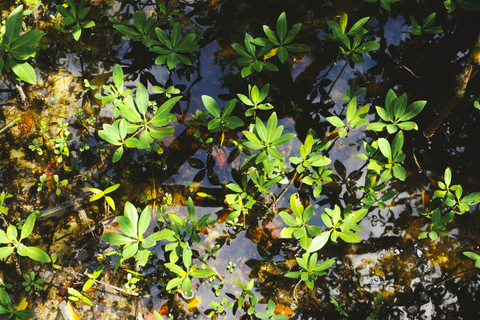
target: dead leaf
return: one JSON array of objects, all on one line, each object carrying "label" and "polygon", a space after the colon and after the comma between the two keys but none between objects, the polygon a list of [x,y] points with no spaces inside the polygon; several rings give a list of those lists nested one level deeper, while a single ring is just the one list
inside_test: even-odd
[{"label": "dead leaf", "polygon": [[80,319],[76,313],[73,307],[70,302],[67,302],[67,312],[68,320],[80,320]]},{"label": "dead leaf", "polygon": [[188,303],[186,308],[189,313],[191,313],[198,309],[198,307],[201,303],[201,297],[195,297]]}]

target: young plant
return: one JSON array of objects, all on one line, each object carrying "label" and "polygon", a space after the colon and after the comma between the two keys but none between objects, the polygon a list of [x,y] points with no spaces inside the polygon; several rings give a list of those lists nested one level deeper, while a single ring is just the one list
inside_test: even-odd
[{"label": "young plant", "polygon": [[93,304],[90,299],[85,296],[80,292],[72,287],[69,287],[68,290],[68,299],[72,301],[77,301],[81,300],[85,302],[87,304],[91,306],[93,306]]},{"label": "young plant", "polygon": [[227,308],[232,308],[234,304],[234,302],[227,302],[227,298],[225,296],[220,303],[213,301],[209,303],[210,308],[211,307],[215,309],[209,313],[207,317],[212,318],[215,313],[222,314],[224,313],[226,307]]},{"label": "young plant", "polygon": [[186,243],[182,242],[183,252],[182,254],[184,269],[174,263],[166,263],[165,265],[169,270],[177,275],[177,277],[170,280],[167,285],[166,290],[171,290],[180,286],[182,290],[187,296],[187,297],[191,297],[193,293],[192,290],[191,277],[202,278],[207,278],[216,273],[210,269],[197,269],[197,265],[191,265],[192,255],[192,251],[188,247]]},{"label": "young plant", "polygon": [[243,67],[241,70],[241,76],[245,77],[252,74],[255,71],[260,72],[264,69],[268,71],[279,71],[278,67],[270,62],[260,61],[259,58],[265,55],[271,51],[273,47],[271,44],[265,44],[258,54],[256,54],[256,49],[253,43],[253,39],[250,34],[246,33],[244,41],[245,47],[237,43],[233,43],[232,47],[241,57],[236,60],[239,65]]},{"label": "young plant", "polygon": [[4,69],[7,71],[11,70],[17,75],[19,79],[32,84],[36,84],[36,76],[34,68],[25,60],[36,55],[37,49],[34,48],[38,43],[44,34],[44,31],[38,30],[31,30],[18,37],[22,29],[22,19],[23,5],[20,5],[12,11],[8,17],[4,26],[4,32],[0,44],[0,73]]},{"label": "young plant", "polygon": [[46,174],[42,174],[39,178],[39,181],[37,189],[38,192],[42,191],[46,186],[47,175]]},{"label": "young plant", "polygon": [[258,298],[252,291],[254,283],[254,279],[252,279],[246,286],[241,283],[241,282],[237,280],[233,280],[242,288],[242,292],[238,300],[238,308],[242,308],[244,303],[247,296],[248,295],[249,296],[249,300],[250,306],[247,312],[250,315],[254,314],[255,310],[253,308],[257,303],[258,302]]},{"label": "young plant", "polygon": [[248,90],[249,98],[242,94],[237,94],[238,98],[247,106],[252,106],[245,111],[245,117],[249,117],[255,114],[256,110],[268,110],[274,108],[270,103],[262,103],[268,95],[269,88],[270,84],[266,84],[259,90],[256,85],[252,87],[249,83]]},{"label": "young plant", "polygon": [[346,242],[351,243],[359,243],[361,240],[359,236],[353,231],[363,231],[363,228],[358,224],[365,216],[368,212],[367,208],[352,212],[352,205],[347,205],[343,214],[344,218],[342,220],[340,207],[336,204],[333,210],[326,208],[324,213],[320,216],[328,229],[321,234],[321,235],[314,238],[311,245],[307,251],[312,252],[316,251],[323,247],[327,241],[329,236],[333,242],[337,242],[337,238],[339,237]]},{"label": "young plant", "polygon": [[366,88],[364,87],[357,88],[355,79],[353,80],[350,85],[350,89],[345,88],[346,95],[341,96],[341,100],[348,102],[347,103],[351,101],[354,98],[362,94],[366,91]]},{"label": "young plant", "polygon": [[41,285],[44,281],[46,279],[41,278],[41,277],[36,280],[35,279],[36,275],[35,275],[34,271],[30,271],[30,273],[25,274],[24,277],[25,281],[21,284],[25,287],[25,291],[28,292],[35,289],[39,290],[39,291],[43,289]]},{"label": "young plant", "polygon": [[207,127],[210,132],[216,132],[222,130],[222,131],[235,129],[244,125],[244,122],[237,116],[232,116],[231,114],[236,104],[236,99],[232,99],[226,103],[221,113],[219,106],[216,101],[211,97],[206,95],[202,95],[202,100],[205,107],[210,113],[214,118],[209,121]]},{"label": "young plant", "polygon": [[442,236],[446,236],[450,235],[450,231],[444,230],[448,224],[455,214],[455,212],[451,211],[447,212],[443,217],[439,208],[437,208],[428,216],[432,218],[432,222],[430,225],[430,231],[426,231],[419,234],[418,239],[424,239],[428,237],[433,241],[437,239],[439,235]]},{"label": "young plant", "polygon": [[35,138],[32,142],[32,144],[27,147],[30,149],[30,150],[38,153],[38,155],[42,155],[43,153],[43,151],[41,147],[43,144],[44,143],[39,143],[37,138]]},{"label": "young plant", "polygon": [[386,128],[389,134],[395,133],[399,128],[402,130],[411,130],[413,129],[418,130],[418,126],[415,122],[409,121],[422,111],[427,102],[425,101],[416,101],[407,107],[407,97],[406,92],[399,97],[397,97],[394,91],[390,89],[387,94],[385,101],[385,109],[378,106],[376,106],[376,110],[381,119],[386,122],[391,122],[391,124],[375,122],[369,124],[366,129],[376,131],[381,131]]},{"label": "young plant", "polygon": [[299,240],[300,246],[305,250],[309,249],[312,243],[312,238],[321,235],[321,228],[318,226],[305,224],[312,218],[314,212],[313,205],[309,205],[305,210],[302,204],[297,203],[299,202],[298,194],[294,193],[290,198],[290,204],[295,217],[295,218],[285,211],[281,211],[279,214],[283,220],[289,227],[282,229],[281,234],[282,238],[294,238]]},{"label": "young plant", "polygon": [[36,215],[35,213],[31,213],[26,220],[21,230],[20,236],[17,240],[18,234],[18,229],[13,225],[9,225],[6,232],[0,229],[0,244],[11,244],[11,246],[0,247],[0,259],[6,258],[16,250],[20,256],[27,256],[33,260],[41,262],[50,262],[51,260],[49,256],[42,249],[32,246],[25,246],[21,241],[26,238],[32,233],[35,223]]},{"label": "young plant", "polygon": [[124,209],[124,215],[116,217],[120,226],[120,230],[126,235],[111,232],[103,234],[100,239],[112,245],[116,245],[123,246],[121,253],[121,258],[117,264],[116,268],[125,260],[135,256],[136,262],[141,266],[145,266],[151,253],[148,249],[156,245],[157,241],[169,238],[174,234],[174,232],[166,229],[155,233],[147,237],[143,236],[150,223],[150,209],[147,207],[144,209],[139,218],[135,206],[129,202],[127,202]]},{"label": "young plant", "polygon": [[61,27],[68,26],[73,24],[72,31],[72,35],[77,42],[81,37],[82,29],[91,28],[96,25],[94,21],[90,20],[83,21],[89,12],[92,7],[86,7],[86,3],[85,0],[80,0],[78,7],[76,7],[73,0],[67,0],[68,10],[63,5],[59,4],[56,7],[57,11],[64,19],[60,22]]},{"label": "young plant", "polygon": [[286,273],[284,277],[291,278],[301,278],[300,281],[304,281],[307,287],[311,290],[313,290],[314,283],[315,279],[319,276],[325,275],[326,273],[324,270],[329,268],[332,264],[336,263],[334,259],[330,259],[320,264],[317,264],[317,253],[311,254],[307,252],[300,257],[296,257],[297,263],[302,269],[302,271],[295,271]]},{"label": "young plant", "polygon": [[167,88],[166,89],[158,86],[154,86],[151,88],[152,92],[160,94],[166,94],[164,95],[168,98],[172,98],[170,97],[175,94],[179,94],[181,92],[180,89],[175,88],[173,85],[172,85]]},{"label": "young plant", "polygon": [[233,263],[230,261],[227,266],[227,270],[231,273],[233,273],[236,266],[236,263]]},{"label": "young plant", "polygon": [[[379,138],[377,142],[372,144],[372,146],[368,146],[368,144],[364,144],[368,153],[372,155],[369,160],[368,169],[373,170],[379,174],[382,169],[381,178],[385,183],[392,178],[392,172],[395,177],[404,182],[406,178],[406,169],[401,166],[401,164],[405,159],[405,155],[402,151],[404,140],[403,132],[399,131],[394,138],[391,145],[388,140],[384,138]],[[379,149],[384,158],[389,162],[385,164],[384,160],[373,154],[376,154],[378,149]],[[365,160],[368,159],[364,154],[361,159]]]},{"label": "young plant", "polygon": [[95,188],[88,188],[88,190],[95,194],[90,198],[90,202],[95,201],[103,197],[105,197],[105,201],[109,204],[113,211],[115,211],[115,205],[114,201],[111,197],[106,195],[114,191],[119,188],[120,184],[116,184],[114,185],[109,187],[103,191],[99,189]]},{"label": "young plant", "polygon": [[[346,33],[346,29],[348,17],[345,12],[340,19],[340,24],[333,20],[328,21],[327,23],[332,30],[334,34],[325,34],[322,38],[322,40],[329,41],[337,41],[340,45],[340,49],[342,53],[350,58],[355,63],[359,65],[363,64],[363,58],[362,54],[375,50],[381,45],[375,41],[370,41],[362,44],[363,37],[367,30],[363,26],[371,17],[365,17],[359,20]],[[348,37],[353,37],[352,42]]]},{"label": "young plant", "polygon": [[368,113],[370,106],[362,106],[357,112],[357,100],[354,96],[348,103],[346,117],[346,124],[339,118],[335,116],[331,116],[326,118],[328,122],[334,126],[341,129],[337,132],[340,137],[345,137],[348,133],[347,128],[354,129],[368,124],[369,122],[365,118]]},{"label": "young plant", "polygon": [[56,195],[59,196],[60,196],[61,192],[61,188],[67,185],[68,184],[68,180],[64,179],[65,180],[60,181],[58,175],[54,175],[54,180],[56,184]]},{"label": "young plant", "polygon": [[124,25],[128,23],[127,21],[120,23],[114,24],[114,28],[118,30],[124,37],[129,38],[135,41],[141,40],[141,41],[147,48],[151,47],[153,35],[152,28],[156,20],[157,15],[153,12],[151,16],[147,20],[145,11],[138,11],[133,14],[134,25],[136,30]]},{"label": "young plant", "polygon": [[[304,144],[300,148],[300,154],[301,158],[292,156],[288,159],[292,164],[297,165],[296,170],[299,173],[303,173],[306,169],[310,169],[310,167],[323,167],[331,163],[331,159],[318,153],[312,153],[313,139],[313,135],[309,134],[305,140]],[[329,146],[326,142],[325,147]]]},{"label": "young plant", "polygon": [[259,118],[256,118],[256,123],[253,127],[253,131],[243,131],[243,133],[248,140],[241,140],[244,147],[253,150],[259,150],[260,154],[253,154],[245,159],[241,166],[240,170],[245,170],[252,166],[262,164],[262,165],[268,175],[273,172],[273,166],[269,156],[275,159],[282,159],[282,154],[275,148],[289,141],[295,137],[295,133],[287,133],[283,135],[282,134],[284,127],[283,125],[277,127],[278,121],[276,112],[273,112],[269,118],[266,127],[264,124]]},{"label": "young plant", "polygon": [[89,278],[85,283],[82,289],[83,293],[84,292],[88,290],[94,285],[96,280],[101,274],[103,270],[104,266],[103,264],[96,268],[96,270],[92,273],[87,273],[87,277]]},{"label": "young plant", "polygon": [[[176,131],[172,128],[165,128],[169,123],[177,120],[176,115],[169,113],[177,101],[181,99],[181,95],[168,100],[160,106],[151,119],[147,119],[148,108],[150,104],[148,92],[143,83],[137,82],[136,101],[129,95],[118,104],[119,109],[125,118],[117,119],[113,125],[103,124],[103,129],[98,132],[100,137],[104,140],[118,147],[115,152],[113,158],[113,162],[120,160],[124,151],[124,146],[128,148],[144,149],[147,151],[153,150],[158,151],[160,147],[158,144],[167,136],[171,135]],[[123,87],[123,79],[120,79],[120,73],[113,78],[116,85]],[[127,138],[127,134],[135,133],[135,135]],[[140,134],[139,139],[134,136]],[[116,89],[112,85],[112,91]],[[117,97],[122,94],[117,93]],[[119,117],[118,113],[115,117]]]},{"label": "young plant", "polygon": [[282,314],[275,315],[276,304],[275,304],[270,298],[267,305],[267,311],[265,312],[260,311],[255,313],[255,316],[260,319],[279,320],[288,320],[288,318],[286,315],[282,315]]},{"label": "young plant", "polygon": [[480,268],[480,257],[479,255],[472,252],[466,251],[462,253],[464,254],[464,255],[474,260],[475,262],[475,266],[476,268]]},{"label": "young plant", "polygon": [[22,319],[20,320],[26,319],[35,318],[36,314],[33,312],[28,310],[24,310],[28,303],[20,303],[17,309],[18,310],[14,310],[12,302],[9,295],[4,288],[0,287],[0,317],[8,319]]},{"label": "young plant", "polygon": [[348,317],[348,315],[344,309],[342,308],[345,304],[344,302],[340,304],[335,300],[336,299],[330,296],[330,300],[331,299],[335,306],[335,311],[338,311],[344,315],[344,316]]},{"label": "young plant", "polygon": [[383,303],[383,295],[379,293],[374,299],[374,309],[369,315],[366,319],[367,320],[372,320],[379,319],[379,315],[378,315],[380,311],[382,303]]},{"label": "young plant", "polygon": [[433,23],[435,19],[436,13],[431,13],[423,22],[423,23],[422,27],[420,27],[414,16],[411,15],[409,16],[412,23],[413,28],[412,33],[414,35],[421,35],[423,31],[427,33],[441,33],[444,31],[440,28],[436,27],[430,27]]},{"label": "young plant", "polygon": [[4,207],[4,201],[9,198],[12,198],[13,196],[13,195],[6,193],[4,192],[6,191],[2,191],[2,192],[0,195],[0,214],[2,214],[6,216],[8,215],[8,209],[5,205]]},{"label": "young plant", "polygon": [[311,51],[310,47],[304,44],[295,43],[291,43],[302,27],[302,23],[296,23],[287,33],[287,24],[286,13],[284,12],[277,18],[276,32],[273,32],[268,26],[264,25],[263,30],[268,38],[257,38],[252,41],[253,44],[264,46],[274,47],[267,55],[270,57],[276,54],[282,64],[287,60],[288,52],[304,52]]},{"label": "young plant", "polygon": [[159,42],[155,40],[154,43],[157,46],[154,46],[149,50],[160,55],[155,58],[155,65],[163,65],[166,63],[170,71],[174,68],[178,61],[186,65],[192,65],[191,60],[186,56],[180,53],[190,53],[197,50],[199,47],[198,42],[203,38],[204,30],[201,31],[195,34],[196,28],[193,24],[189,34],[185,36],[180,40],[181,32],[181,26],[180,22],[176,22],[170,34],[170,40],[166,34],[161,28],[155,28],[155,32]]}]

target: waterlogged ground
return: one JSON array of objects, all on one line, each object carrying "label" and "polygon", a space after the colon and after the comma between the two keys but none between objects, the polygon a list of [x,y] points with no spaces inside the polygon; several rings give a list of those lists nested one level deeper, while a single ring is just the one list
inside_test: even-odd
[{"label": "waterlogged ground", "polygon": [[[57,2],[43,1],[46,10],[40,9],[27,22],[45,31],[44,44],[35,61],[37,85],[22,85],[28,100],[24,107],[8,73],[0,74],[1,127],[20,116],[25,120],[2,134],[0,182],[2,190],[14,196],[6,202],[9,221],[20,221],[36,210],[45,210],[28,242],[58,256],[59,269],[18,256],[0,261],[0,278],[14,287],[8,291],[16,305],[26,296],[29,308],[41,319],[66,319],[67,287],[81,289],[90,273],[102,263],[106,266],[93,290],[85,295],[93,301],[93,308],[81,301],[72,304],[80,319],[153,319],[153,310],[177,319],[206,319],[211,309],[207,304],[224,298],[234,302],[242,292],[235,279],[245,284],[255,279],[254,293],[260,298],[256,311],[264,311],[270,298],[278,305],[275,312],[293,319],[342,319],[330,297],[340,302],[351,319],[365,319],[373,309],[373,298],[380,292],[385,298],[379,314],[388,319],[475,319],[480,315],[477,298],[479,276],[471,261],[461,252],[479,250],[479,207],[471,207],[471,212],[456,217],[446,226],[452,235],[435,240],[417,240],[418,234],[427,229],[429,222],[415,210],[428,204],[447,166],[453,171],[453,184],[461,184],[465,193],[480,191],[478,149],[478,114],[469,95],[478,95],[479,80],[471,80],[464,98],[429,140],[421,134],[435,117],[437,106],[466,61],[480,30],[478,14],[459,9],[449,16],[439,1],[403,1],[393,4],[390,14],[376,4],[348,1],[174,1],[179,13],[175,18],[186,31],[194,24],[206,33],[190,67],[179,65],[171,72],[164,66],[154,66],[154,58],[143,46],[122,37],[103,14],[132,23],[133,11],[159,12],[152,1],[88,1],[96,26],[83,32],[80,45],[70,34],[57,32],[49,15],[54,15]],[[420,130],[405,133],[406,181],[393,180],[389,187],[399,193],[382,209],[374,206],[361,223],[360,244],[328,243],[319,253],[319,259],[336,259],[328,274],[317,279],[313,292],[302,283],[283,277],[286,272],[299,269],[295,259],[299,254],[299,243],[279,236],[285,225],[278,212],[288,209],[290,196],[298,191],[302,199],[314,205],[315,213],[310,223],[323,226],[320,215],[335,204],[357,203],[363,193],[351,190],[354,184],[363,185],[365,176],[364,163],[354,155],[363,151],[363,141],[371,142],[379,137],[364,127],[350,132],[348,137],[334,141],[328,153],[337,180],[324,185],[321,197],[313,198],[310,190],[296,180],[269,213],[272,197],[261,197],[247,216],[244,229],[224,226],[229,211],[225,203],[226,184],[235,180],[244,157],[233,143],[243,136],[240,131],[226,133],[223,147],[203,148],[194,135],[195,129],[184,124],[197,109],[205,111],[200,95],[212,95],[221,106],[239,93],[246,94],[248,84],[271,84],[269,99],[286,131],[298,136],[278,149],[287,158],[297,155],[310,127],[322,139],[335,129],[324,118],[345,113],[342,95],[353,79],[368,90],[359,97],[359,105],[371,105],[368,121],[377,121],[373,106],[383,106],[386,93],[391,87],[399,94],[407,92],[409,101],[428,100],[427,106],[416,119]],[[113,267],[117,259],[103,260],[105,253],[115,250],[98,237],[119,227],[113,217],[122,213],[126,201],[152,209],[169,202],[168,211],[186,217],[187,197],[194,199],[197,217],[208,213],[219,222],[201,231],[202,243],[190,246],[197,256],[206,257],[205,248],[220,245],[216,255],[207,261],[225,278],[220,297],[215,296],[213,285],[220,285],[220,279],[193,280],[195,296],[188,299],[179,292],[165,293],[165,284],[170,278],[164,271],[166,241],[158,243],[146,267],[140,268],[127,260],[118,271]],[[149,85],[176,86],[184,97],[171,111],[176,114],[175,135],[164,139],[169,158],[153,153],[127,151],[120,162],[112,164],[112,149],[97,135],[103,123],[112,123],[111,106],[102,106],[91,91],[85,91],[84,79],[97,86],[110,82],[115,64],[123,66],[127,88],[135,90],[137,80]],[[303,26],[295,41],[312,47],[312,52],[292,54],[276,73],[266,72],[249,79],[241,77],[231,43],[243,41],[245,31],[259,38],[264,23],[274,29],[277,16],[286,11],[289,26],[301,22]],[[320,40],[329,31],[326,21],[339,18],[346,11],[350,24],[365,16],[372,16],[366,37],[381,44],[376,51],[364,55],[365,63],[346,67],[329,95],[325,95],[345,64],[336,44]],[[58,119],[74,134],[68,159],[56,165],[53,143],[48,140],[57,136]],[[443,28],[444,34],[412,36],[409,14],[421,21],[432,12],[437,12],[435,25]],[[117,208],[114,213],[100,201],[89,202],[89,187],[104,189],[119,182],[122,186],[111,195]],[[23,273],[33,270],[45,279],[42,291],[26,294],[18,269]],[[59,196],[55,195],[55,186],[51,179],[42,191],[37,191],[38,179],[44,173],[69,180]],[[216,318],[249,319],[247,313],[236,305]],[[145,275],[129,293],[126,286],[128,269]],[[2,1],[0,8],[4,20],[17,4],[12,1]],[[27,148],[35,138],[44,143],[42,156]],[[157,231],[155,210],[147,234]],[[202,128],[202,139],[208,139],[208,130]],[[290,101],[295,101],[302,110],[294,110]],[[284,186],[271,188],[277,196]],[[234,113],[242,117],[240,102]],[[227,269],[229,263],[237,265],[230,273]],[[70,159],[75,159],[78,168],[73,168]],[[269,112],[260,115],[266,121]],[[42,134],[42,120],[47,125]],[[86,151],[80,142],[90,146]],[[202,192],[214,198],[201,197]],[[88,219],[81,218],[83,209]]]}]

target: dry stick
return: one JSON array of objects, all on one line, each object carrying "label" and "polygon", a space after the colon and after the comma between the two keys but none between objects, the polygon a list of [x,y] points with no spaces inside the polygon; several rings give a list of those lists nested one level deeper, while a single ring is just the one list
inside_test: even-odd
[{"label": "dry stick", "polygon": [[225,279],[213,268],[205,261],[201,258],[194,252],[192,250],[193,255],[203,263],[209,268],[213,271],[215,272],[215,276],[221,281],[223,282]]},{"label": "dry stick", "polygon": [[293,182],[297,177],[298,176],[298,172],[296,171],[294,175],[288,184],[276,198],[269,208],[267,212],[267,215],[270,212],[277,203],[278,201],[288,189]]},{"label": "dry stick", "polygon": [[480,64],[480,35],[479,35],[473,49],[467,62],[460,74],[455,77],[455,83],[442,99],[440,103],[441,108],[435,119],[431,123],[428,128],[424,131],[424,135],[428,138],[432,136],[443,121],[456,105],[461,101],[464,96],[466,88],[470,79],[474,76],[477,71]]},{"label": "dry stick", "polygon": [[327,91],[327,96],[329,96],[331,92],[332,91],[334,86],[343,72],[346,67],[350,61],[353,53],[351,53],[348,58],[348,59],[335,80],[332,84],[328,92]]}]

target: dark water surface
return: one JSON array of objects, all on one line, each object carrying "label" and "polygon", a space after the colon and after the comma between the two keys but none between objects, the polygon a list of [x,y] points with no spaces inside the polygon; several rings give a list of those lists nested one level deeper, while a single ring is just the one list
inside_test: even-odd
[{"label": "dark water surface", "polygon": [[[136,268],[132,261],[124,262],[121,272],[114,269],[114,261],[106,265],[97,290],[86,295],[93,301],[93,308],[76,301],[75,308],[81,319],[152,319],[153,310],[169,313],[176,319],[207,319],[210,301],[234,301],[242,292],[235,279],[245,284],[255,279],[254,293],[260,298],[256,311],[264,311],[270,298],[279,306],[278,310],[292,319],[344,319],[329,297],[341,302],[350,319],[365,319],[373,309],[373,299],[379,292],[385,297],[379,316],[389,319],[476,319],[480,317],[477,295],[479,282],[478,272],[462,251],[478,252],[479,208],[472,206],[470,212],[455,217],[447,226],[452,235],[435,240],[417,240],[419,233],[428,229],[430,221],[417,213],[438,188],[432,181],[442,181],[446,166],[452,168],[453,184],[461,184],[465,193],[480,191],[480,165],[478,112],[469,96],[480,94],[480,83],[477,77],[470,81],[464,98],[430,139],[422,134],[435,117],[438,105],[465,63],[480,31],[479,13],[458,9],[449,16],[440,1],[399,1],[388,13],[378,5],[357,1],[278,1],[268,0],[246,1],[179,1],[175,6],[181,12],[172,19],[181,22],[184,33],[194,24],[205,33],[199,50],[191,55],[192,66],[179,65],[172,71],[154,64],[155,56],[141,44],[122,37],[103,14],[133,23],[132,13],[141,9],[149,14],[159,9],[153,1],[88,1],[96,26],[83,31],[80,45],[67,33],[58,33],[48,16],[56,14],[55,5],[61,3],[43,0],[46,10],[37,10],[37,21],[26,17],[27,24],[35,23],[46,33],[42,41],[46,46],[36,56],[37,85],[23,85],[28,101],[23,107],[10,77],[4,71],[0,76],[1,127],[17,117],[31,114],[33,125],[27,134],[14,127],[2,135],[0,182],[2,188],[15,196],[6,201],[10,221],[26,218],[31,211],[64,208],[55,218],[41,218],[30,241],[49,253],[58,252],[60,270],[19,257],[21,271],[37,270],[46,279],[44,290],[32,295],[25,293],[13,258],[0,262],[4,282],[12,284],[10,291],[15,304],[26,296],[30,308],[41,319],[61,319],[59,301],[68,297],[67,288],[71,285],[80,291],[86,279],[83,275],[101,265],[97,259],[112,248],[98,239],[102,232],[113,227],[108,217],[121,214],[126,200],[144,209],[143,193],[150,208],[166,203],[167,194],[171,195],[170,213],[186,216],[187,197],[194,198],[197,217],[207,213],[223,222],[228,207],[224,202],[226,185],[239,177],[238,169],[246,154],[240,154],[233,142],[244,137],[240,130],[228,132],[221,150],[217,139],[212,151],[201,146],[194,136],[195,129],[184,124],[198,108],[204,112],[201,95],[210,95],[222,106],[239,93],[246,94],[248,85],[270,83],[269,100],[286,132],[295,132],[296,138],[279,148],[285,159],[297,155],[310,127],[322,139],[335,129],[324,118],[345,113],[345,102],[340,99],[353,80],[368,89],[359,98],[359,106],[370,105],[369,122],[379,121],[374,106],[384,106],[386,92],[392,87],[398,95],[407,92],[409,102],[427,100],[427,106],[416,119],[419,131],[405,131],[406,181],[392,179],[387,189],[399,192],[383,209],[373,206],[362,222],[361,243],[330,242],[318,252],[320,258],[337,260],[325,276],[317,278],[313,291],[283,275],[291,269],[298,270],[295,259],[301,253],[297,241],[280,238],[280,230],[286,226],[277,213],[288,208],[290,196],[298,191],[303,200],[313,204],[315,212],[309,223],[324,226],[320,216],[326,208],[351,203],[360,208],[362,193],[354,187],[363,185],[365,177],[364,162],[354,155],[363,151],[363,141],[371,142],[386,135],[360,128],[349,132],[348,138],[334,140],[328,153],[337,181],[325,184],[321,195],[315,199],[309,187],[296,180],[270,213],[271,196],[261,197],[246,218],[245,229],[228,227],[222,222],[203,231],[201,244],[192,244],[192,250],[203,257],[206,246],[220,245],[217,258],[208,261],[226,280],[219,298],[212,289],[220,280],[194,279],[195,299],[188,299],[176,292],[168,295],[162,285],[143,279],[138,282],[135,296],[120,293],[108,284],[125,289],[128,268],[153,278],[170,280],[161,270],[168,259],[163,242],[159,243],[145,268]],[[116,63],[122,66],[127,87],[135,91],[137,80],[146,85],[176,86],[184,97],[172,110],[179,120],[171,125],[176,133],[163,141],[170,151],[166,162],[161,165],[162,155],[151,152],[126,151],[121,160],[113,165],[111,148],[97,134],[103,123],[112,123],[111,106],[102,106],[91,91],[84,92],[83,79],[100,86],[110,81]],[[243,43],[245,31],[256,37],[264,36],[262,24],[275,29],[276,18],[286,11],[289,28],[300,21],[303,25],[294,42],[308,44],[312,52],[290,54],[285,65],[273,58],[280,72],[261,72],[242,79],[231,43]],[[348,14],[348,28],[361,17],[371,16],[364,38],[381,43],[376,51],[364,55],[364,64],[346,66],[328,97],[327,92],[346,62],[336,43],[321,40],[323,34],[331,32],[326,21],[339,18],[344,12]],[[75,158],[79,168],[68,172],[69,159],[55,165],[54,146],[47,140],[57,135],[57,118],[65,122],[75,138],[69,143],[70,158]],[[116,212],[105,213],[102,201],[88,202],[90,186],[102,189],[119,182],[122,186],[111,195],[117,206]],[[434,25],[442,28],[444,33],[413,36],[409,15],[414,15],[420,23],[432,12],[437,13]],[[56,174],[70,184],[56,197],[54,183],[38,193],[36,184],[43,173]],[[78,198],[92,225],[103,225],[90,234],[71,200]],[[246,312],[236,306],[217,319],[248,319]],[[40,156],[28,149],[34,138],[44,141],[44,154]],[[4,19],[17,6],[13,1],[2,1],[0,8]],[[234,113],[248,123],[241,105],[237,103]],[[213,137],[204,126],[201,130],[203,140]],[[88,140],[91,149],[81,152],[80,143]],[[217,200],[202,198],[197,192],[213,195]],[[228,262],[237,264],[232,274],[227,271]],[[47,124],[47,133],[40,133],[41,120]],[[151,100],[163,103],[161,95],[151,95]],[[259,116],[266,122],[270,113],[264,110]],[[289,101],[297,102],[302,111],[294,110]],[[158,229],[153,218],[148,233]],[[84,120],[77,118],[77,110],[83,109]],[[284,185],[271,188],[276,196]],[[168,28],[165,22],[155,26]],[[96,117],[88,124],[84,119]]]}]

